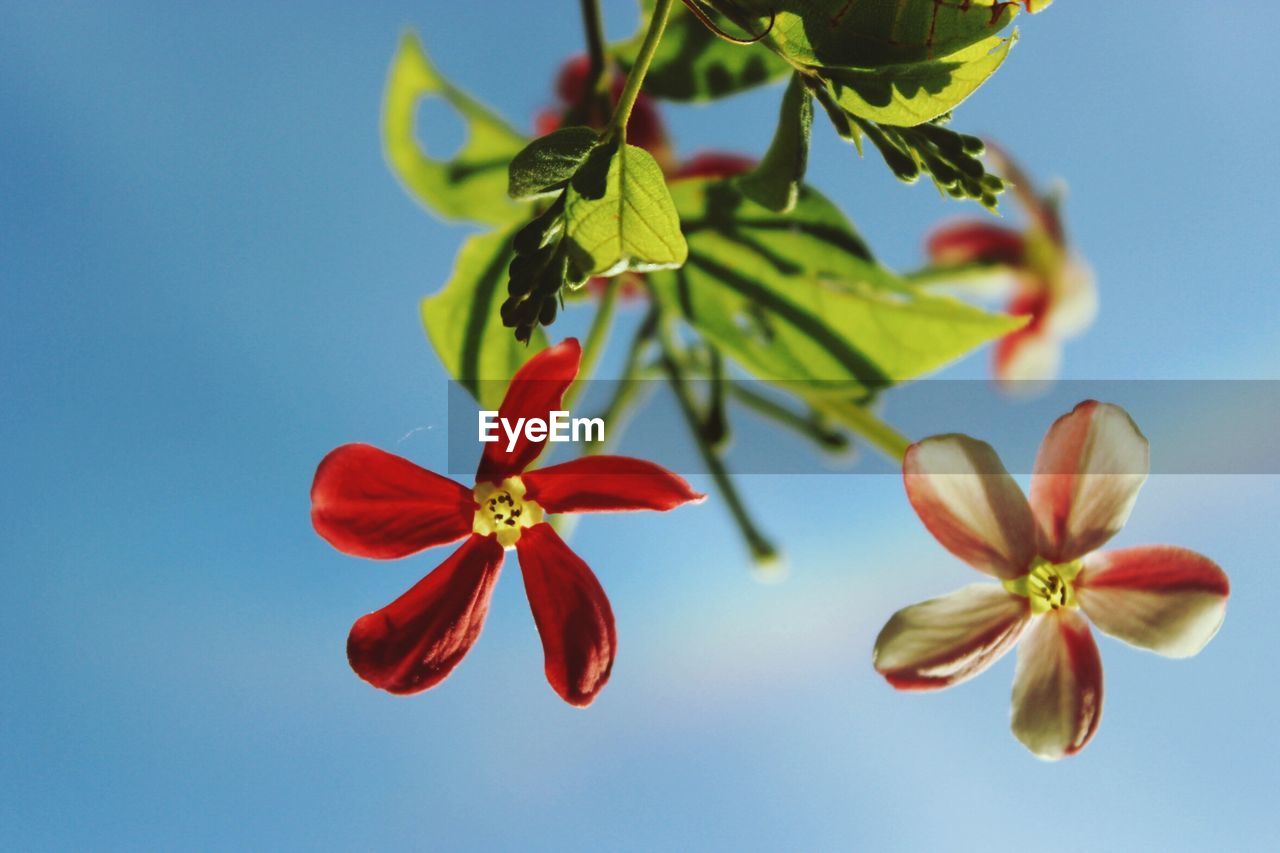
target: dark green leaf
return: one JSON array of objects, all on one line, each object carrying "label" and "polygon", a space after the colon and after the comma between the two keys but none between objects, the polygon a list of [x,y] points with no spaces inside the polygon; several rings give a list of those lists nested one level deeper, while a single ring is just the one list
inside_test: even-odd
[{"label": "dark green leaf", "polygon": [[530,200],[556,193],[573,177],[598,141],[598,132],[588,127],[569,127],[559,129],[530,143],[513,158],[509,167],[508,195],[515,200]]},{"label": "dark green leaf", "polygon": [[780,110],[779,123],[772,142],[765,156],[756,169],[740,178],[738,182],[739,188],[748,198],[773,211],[787,212],[795,206],[806,171],[813,113],[811,96],[800,75],[796,74],[792,78],[784,95]]},{"label": "dark green leaf", "polygon": [[740,8],[748,14],[743,25],[761,31],[774,21],[765,43],[797,66],[829,68],[870,68],[907,63],[925,62],[956,53],[1003,30],[1016,17],[1017,5],[1001,0],[968,0],[953,2],[942,0],[709,0],[710,5],[727,12],[731,8]]},{"label": "dark green leaf", "polygon": [[[678,6],[671,13],[667,26],[645,80],[644,91],[652,96],[678,101],[703,101],[726,96],[782,78],[792,69],[782,57],[760,44],[735,44],[716,36],[685,8]],[[629,71],[645,34],[643,29],[630,39],[613,46],[613,54]],[[653,11],[654,0],[642,0],[642,20],[647,23]],[[731,21],[723,21],[724,29],[749,39],[752,34],[737,29]]]},{"label": "dark green leaf", "polygon": [[997,208],[997,196],[1005,189],[1001,178],[987,172],[980,158],[984,148],[982,141],[976,137],[961,134],[935,123],[928,123],[909,128],[893,127],[855,118],[854,123],[875,145],[897,177],[906,182],[913,182],[923,173],[928,174],[940,191],[956,199],[972,198],[993,211]]}]

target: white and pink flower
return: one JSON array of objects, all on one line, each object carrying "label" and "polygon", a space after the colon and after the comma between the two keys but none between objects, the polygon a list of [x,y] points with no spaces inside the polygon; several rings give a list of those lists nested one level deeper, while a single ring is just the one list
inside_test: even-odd
[{"label": "white and pink flower", "polygon": [[998,147],[988,144],[988,154],[997,171],[1009,179],[1027,220],[1026,229],[1018,230],[980,220],[964,220],[944,225],[929,235],[926,247],[931,263],[939,267],[989,266],[1000,272],[996,279],[986,279],[984,291],[994,282],[1007,296],[1006,313],[1029,318],[1025,325],[1000,339],[994,347],[992,368],[995,379],[1010,390],[1018,391],[1020,381],[1054,379],[1060,371],[1064,342],[1084,332],[1097,314],[1097,291],[1091,270],[1069,245],[1060,213],[1057,193],[1039,194],[1026,174]]},{"label": "white and pink flower", "polygon": [[1123,527],[1149,470],[1148,442],[1122,407],[1089,400],[1051,425],[1037,456],[1028,500],[989,444],[958,434],[930,437],[909,447],[902,466],[908,499],[927,528],[948,551],[1001,583],[969,585],[952,594],[901,609],[885,625],[875,643],[874,666],[893,686],[903,690],[939,689],[965,681],[989,667],[1019,641],[1012,699],[1012,729],[1016,737],[1039,758],[1056,759],[1078,752],[1092,738],[1100,720],[1103,692],[1101,661],[1086,616],[1100,630],[1128,643],[1172,658],[1196,655],[1223,623],[1230,584],[1221,567],[1198,553],[1168,545],[1097,551]]}]

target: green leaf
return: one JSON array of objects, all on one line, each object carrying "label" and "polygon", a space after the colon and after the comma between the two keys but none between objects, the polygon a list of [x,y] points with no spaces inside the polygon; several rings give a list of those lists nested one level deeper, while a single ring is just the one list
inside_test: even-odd
[{"label": "green leaf", "polygon": [[847,220],[830,202],[806,186],[792,214],[778,215],[742,197],[728,181],[690,181],[676,183],[672,191],[688,237],[689,255],[684,268],[648,276],[656,297],[669,310],[680,312],[699,333],[751,373],[809,397],[849,393],[849,383],[875,387],[921,376],[1020,326],[1025,319],[987,313],[954,299],[920,293],[874,260]]},{"label": "green leaf", "polygon": [[687,248],[676,211],[660,167],[650,154],[639,147],[614,142],[595,148],[566,190],[565,213],[568,257],[579,279],[594,275],[613,276],[629,270],[641,272],[681,266],[685,259]]},{"label": "green leaf", "polygon": [[738,179],[738,188],[751,200],[773,211],[787,212],[795,206],[806,171],[813,113],[811,96],[800,75],[796,74],[792,78],[782,100],[778,126],[771,144],[762,161],[753,171]]},{"label": "green leaf", "polygon": [[484,408],[497,409],[505,389],[505,384],[530,355],[546,346],[545,334],[536,329],[529,347],[517,342],[499,317],[499,306],[506,297],[507,268],[512,254],[510,247],[516,228],[510,228],[468,238],[458,255],[453,272],[441,291],[421,301],[421,315],[428,337],[448,373],[470,391]]},{"label": "green leaf", "polygon": [[[404,33],[390,70],[384,96],[382,126],[385,154],[394,173],[417,200],[445,219],[474,221],[489,224],[504,224],[524,215],[522,208],[506,199],[507,164],[524,146],[526,139],[509,127],[501,118],[444,79],[430,63],[416,34]],[[447,161],[431,157],[420,147],[415,132],[418,101],[427,96],[441,97],[451,105],[467,123],[467,139],[454,157]]]},{"label": "green leaf", "polygon": [[572,178],[599,139],[597,131],[587,127],[566,127],[534,140],[512,159],[509,168],[508,194],[515,200],[530,200],[557,193]]},{"label": "green leaf", "polygon": [[905,182],[913,182],[923,173],[928,174],[941,192],[958,199],[976,199],[993,212],[997,209],[997,197],[1005,188],[1004,181],[987,171],[979,158],[985,147],[981,139],[955,132],[938,124],[942,119],[908,128],[882,125],[859,118],[853,118],[853,126],[871,140],[897,177]]},{"label": "green leaf", "polygon": [[[685,8],[678,6],[673,10],[645,79],[644,91],[650,95],[675,101],[704,101],[727,96],[780,79],[791,70],[791,66],[779,55],[760,44],[741,45],[729,42],[715,35]],[[612,46],[611,52],[629,72],[646,32],[647,26],[627,41]],[[643,0],[641,20],[647,23],[652,15],[656,0]]]},{"label": "green leaf", "polygon": [[887,65],[924,62],[956,53],[1003,30],[1016,17],[1017,5],[1003,0],[966,0],[957,3],[938,0],[736,0],[713,3],[719,7],[739,6],[751,16],[747,24],[764,29],[773,17],[773,26],[764,42],[796,65],[826,68],[876,68]]},{"label": "green leaf", "polygon": [[910,127],[930,121],[952,110],[979,88],[1002,64],[1016,40],[1016,30],[1010,38],[991,37],[942,59],[882,66],[872,69],[825,69],[823,78],[837,103],[850,115],[884,124]]}]

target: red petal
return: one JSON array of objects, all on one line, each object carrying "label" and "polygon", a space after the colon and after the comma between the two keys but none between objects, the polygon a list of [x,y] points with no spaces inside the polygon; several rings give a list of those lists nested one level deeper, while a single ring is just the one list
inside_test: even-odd
[{"label": "red petal", "polygon": [[936,264],[1000,263],[1012,266],[1022,266],[1025,254],[1024,238],[1018,231],[980,221],[967,221],[941,227],[932,233],[927,240],[927,252],[931,261]]},{"label": "red petal", "polygon": [[455,541],[470,533],[475,506],[471,489],[424,469],[407,460],[365,444],[349,444],[333,450],[318,466],[311,492],[313,525],[318,533],[340,551],[357,556],[382,559],[399,558],[427,548]]},{"label": "red petal", "polygon": [[672,180],[695,178],[722,178],[735,177],[745,173],[756,167],[758,161],[748,156],[725,152],[710,151],[700,153],[682,163],[672,176]]},{"label": "red petal", "polygon": [[503,549],[494,538],[474,534],[445,561],[402,596],[380,610],[361,617],[351,628],[347,648],[349,661],[355,673],[374,686],[400,695],[427,690],[445,679],[471,648],[482,628],[503,559]]},{"label": "red petal", "polygon": [[613,614],[604,592],[591,570],[560,538],[549,524],[541,523],[525,530],[516,544],[526,592],[544,649],[546,678],[557,693],[570,704],[581,707],[589,705],[609,678],[616,651],[616,636]]},{"label": "red petal", "polygon": [[[547,421],[551,411],[560,409],[564,393],[576,378],[582,351],[576,339],[570,338],[557,345],[544,349],[526,362],[514,375],[499,410],[499,417],[515,428],[519,419],[538,418]],[[503,434],[498,441],[485,444],[476,480],[497,482],[506,477],[518,474],[539,455],[546,441],[528,442],[522,429],[512,452],[506,452],[507,440]]]},{"label": "red petal", "polygon": [[1048,612],[1034,622],[1019,644],[1012,700],[1012,728],[1015,736],[1038,757],[1053,760],[1076,753],[1085,746],[1095,733],[1101,717],[1103,691],[1101,662],[1096,644],[1085,620],[1075,610],[1064,609]]},{"label": "red petal", "polygon": [[1222,623],[1230,590],[1228,578],[1220,567],[1207,558],[1190,550],[1166,546],[1153,546],[1092,553],[1084,559],[1083,568],[1074,583],[1081,608],[1102,631],[1132,644],[1171,657],[1185,657],[1196,654],[1214,635]]},{"label": "red petal", "polygon": [[965,681],[989,667],[1009,650],[1021,634],[1030,616],[1027,600],[1011,594],[995,584],[974,584],[948,595],[907,607],[895,613],[877,637],[873,657],[874,666],[894,688],[902,690],[940,689]]},{"label": "red petal", "polygon": [[699,502],[705,499],[705,495],[695,492],[682,478],[660,466],[644,460],[620,456],[599,455],[584,457],[524,474],[522,479],[526,486],[526,498],[535,501],[548,513],[647,510],[667,511],[688,502]]},{"label": "red petal", "polygon": [[1041,555],[1055,563],[1070,562],[1101,546],[1123,527],[1149,470],[1149,450],[1147,441],[1125,410],[1117,406],[1088,400],[1077,405],[1071,412],[1058,419],[1050,428],[1038,451],[1031,483],[1030,502],[1036,521]]}]

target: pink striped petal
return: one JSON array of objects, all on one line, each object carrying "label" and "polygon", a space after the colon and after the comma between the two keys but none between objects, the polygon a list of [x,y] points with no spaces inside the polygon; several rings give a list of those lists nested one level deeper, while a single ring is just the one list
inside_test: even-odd
[{"label": "pink striped petal", "polygon": [[1209,559],[1190,550],[1166,546],[1153,546],[1094,553],[1085,558],[1082,571],[1074,582],[1078,602],[1090,619],[1104,632],[1134,645],[1171,657],[1189,657],[1199,652],[1217,632],[1224,620],[1230,582],[1222,569]]},{"label": "pink striped petal", "polygon": [[1062,346],[1059,339],[1049,334],[1041,327],[1028,326],[1007,335],[998,341],[993,350],[993,372],[998,382],[1006,385],[1005,389],[1014,393],[1034,393],[1039,383],[1056,377],[1060,369],[1062,357]]},{"label": "pink striped petal", "polygon": [[874,666],[894,688],[902,690],[940,689],[962,682],[980,673],[1005,654],[1020,636],[1030,617],[1027,599],[1010,594],[997,584],[982,583],[968,586],[948,595],[905,608],[895,613],[877,637],[873,657]]},{"label": "pink striped petal", "polygon": [[1036,520],[1042,556],[1056,563],[1072,561],[1103,545],[1124,526],[1149,469],[1149,443],[1125,410],[1115,405],[1086,400],[1052,424],[1040,448],[1031,484],[1030,501]]},{"label": "pink striped petal", "polygon": [[1084,747],[1095,733],[1100,720],[1103,699],[1101,660],[1087,622],[1072,608],[1047,612],[1033,623],[1019,644],[1012,699],[1012,730],[1020,742],[1039,757],[1054,760],[1074,754]]},{"label": "pink striped petal", "polygon": [[909,500],[926,527],[943,546],[973,567],[1002,579],[1013,579],[1025,574],[1035,554],[1034,524],[1026,498],[989,445],[962,435],[952,434],[928,438],[909,447],[903,462],[904,480]]}]

